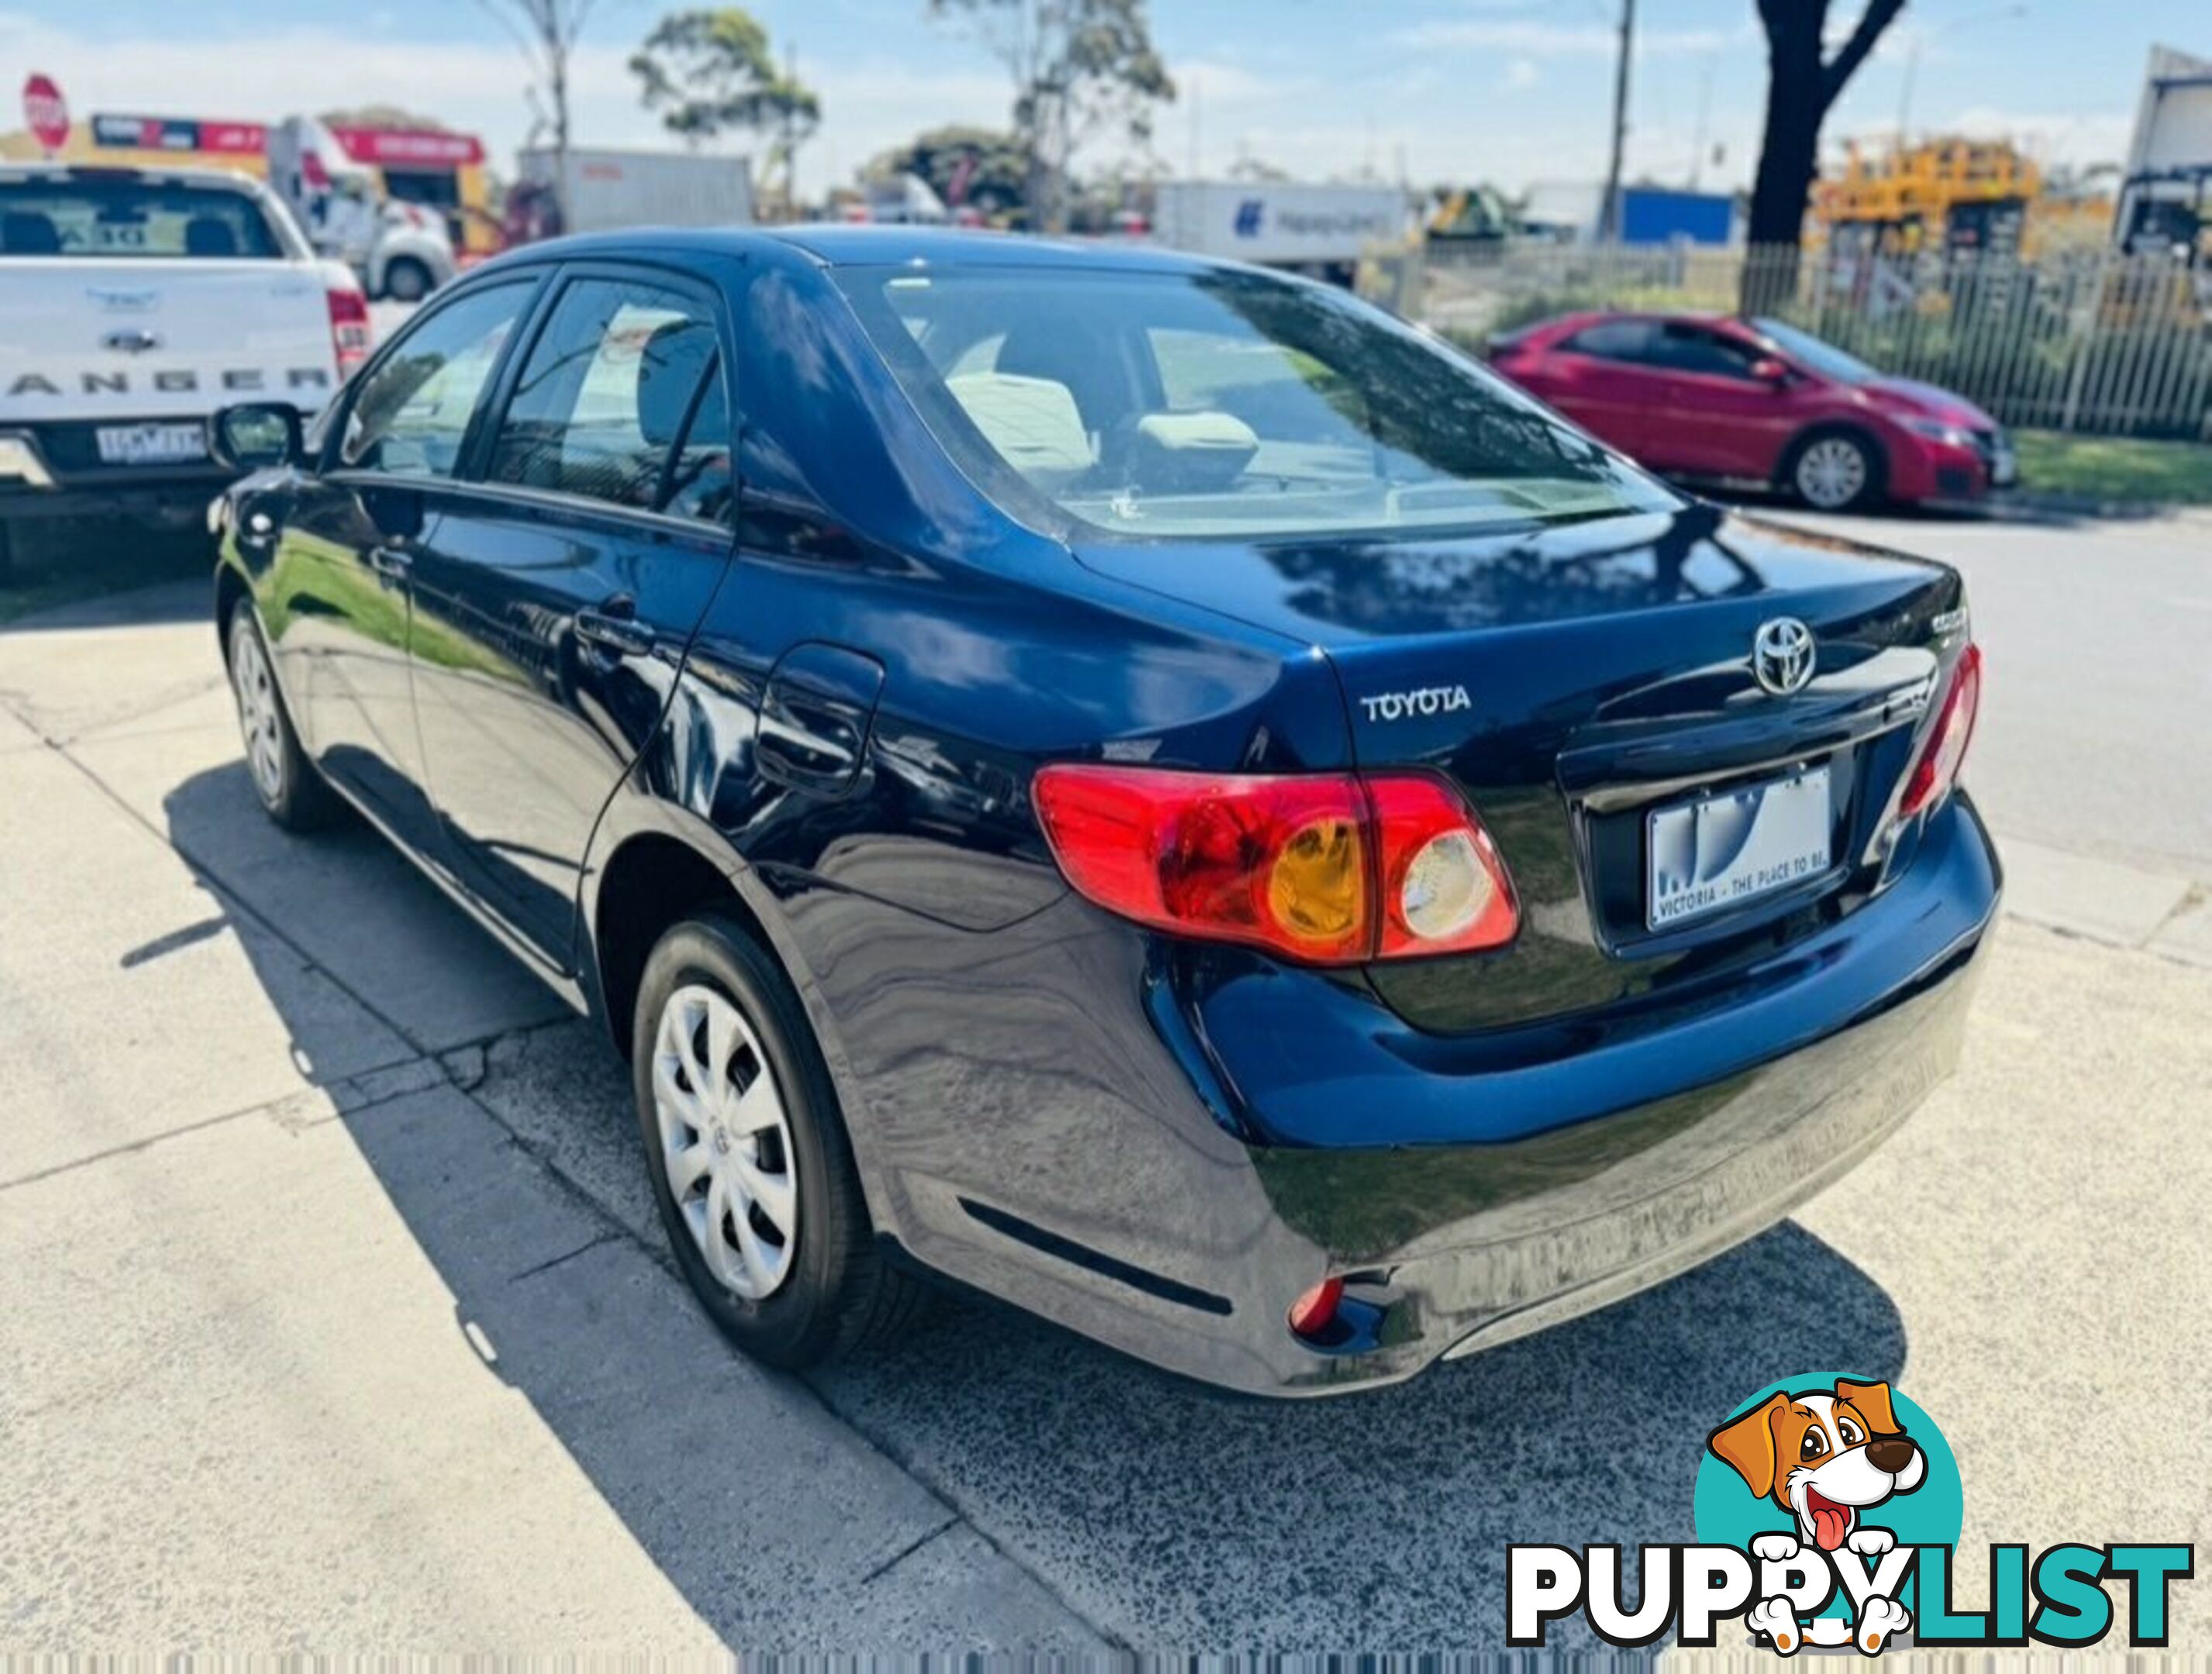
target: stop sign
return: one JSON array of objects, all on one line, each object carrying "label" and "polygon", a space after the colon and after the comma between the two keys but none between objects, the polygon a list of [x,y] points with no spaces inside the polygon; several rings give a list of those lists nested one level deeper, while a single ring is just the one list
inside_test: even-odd
[{"label": "stop sign", "polygon": [[68,139],[70,126],[67,106],[58,86],[47,75],[34,73],[28,76],[22,88],[22,103],[27,128],[43,148],[50,152],[61,149]]}]

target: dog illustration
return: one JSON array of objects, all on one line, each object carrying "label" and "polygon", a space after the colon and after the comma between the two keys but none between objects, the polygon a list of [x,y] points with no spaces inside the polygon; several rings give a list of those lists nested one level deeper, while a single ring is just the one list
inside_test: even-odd
[{"label": "dog illustration", "polygon": [[[1895,1418],[1889,1386],[1838,1380],[1831,1391],[1782,1392],[1714,1431],[1707,1443],[1714,1454],[1736,1471],[1756,1497],[1771,1498],[1796,1520],[1797,1538],[1766,1534],[1753,1542],[1753,1553],[1761,1559],[1785,1561],[1807,1544],[1831,1554],[1840,1549],[1875,1559],[1896,1544],[1892,1531],[1860,1524],[1861,1513],[1919,1487],[1925,1476],[1926,1457]],[[1869,1653],[1910,1622],[1910,1614],[1891,1600],[1870,1600],[1865,1622],[1853,1625],[1851,1641]],[[1786,1598],[1769,1598],[1754,1607],[1746,1619],[1754,1629],[1767,1632],[1784,1654],[1796,1651],[1796,1619]],[[1815,1622],[1804,1636],[1817,1643],[1843,1642],[1839,1623]]]}]

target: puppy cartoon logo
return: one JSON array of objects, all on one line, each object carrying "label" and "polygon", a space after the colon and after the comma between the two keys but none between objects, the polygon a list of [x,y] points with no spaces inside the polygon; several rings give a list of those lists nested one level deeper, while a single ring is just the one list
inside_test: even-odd
[{"label": "puppy cartoon logo", "polygon": [[[1898,1544],[1893,1530],[1863,1519],[1863,1514],[1920,1488],[1927,1475],[1927,1455],[1899,1420],[1890,1386],[1838,1378],[1829,1388],[1780,1391],[1713,1431],[1708,1440],[1710,1453],[1733,1470],[1756,1499],[1771,1501],[1795,1519],[1796,1534],[1766,1532],[1753,1536],[1749,1550],[1765,1563],[1787,1564],[1809,1545],[1827,1555],[1844,1549],[1863,1558],[1878,1559]],[[1876,1653],[1889,1638],[1910,1626],[1911,1613],[1894,1599],[1877,1595],[1864,1599],[1851,1622],[1820,1617],[1802,1631],[1792,1598],[1781,1594],[1763,1598],[1747,1613],[1747,1623],[1787,1655],[1803,1642],[1854,1645],[1864,1653]]]},{"label": "puppy cartoon logo", "polygon": [[[1868,1659],[1906,1639],[1918,1650],[2043,1645],[2071,1649],[2098,1644],[2124,1619],[2130,1647],[2166,1645],[2172,1589],[2195,1576],[2195,1550],[2188,1542],[2062,1538],[2035,1552],[2021,1542],[1994,1543],[1970,1567],[1986,1572],[1986,1608],[1966,1608],[1956,1593],[1965,1504],[1958,1461],[1933,1418],[1905,1393],[1857,1370],[1812,1371],[1764,1386],[1697,1442],[1700,1426],[1680,1437],[1696,1464],[1692,1543],[1516,1541],[1506,1548],[1506,1645],[1543,1649],[1551,1627],[1577,1616],[1594,1638],[1617,1647],[1652,1647],[1672,1635],[1683,1647],[1711,1648],[1742,1635],[1788,1658],[1807,1647],[1849,1647]],[[2124,1617],[2107,1585],[2125,1582]]]}]

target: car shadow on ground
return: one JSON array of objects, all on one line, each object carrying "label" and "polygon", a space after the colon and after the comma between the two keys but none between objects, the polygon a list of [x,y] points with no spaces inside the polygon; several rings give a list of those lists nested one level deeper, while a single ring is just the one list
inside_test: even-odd
[{"label": "car shadow on ground", "polygon": [[[1593,1315],[1366,1396],[1293,1404],[1231,1398],[1158,1374],[1054,1325],[970,1296],[947,1297],[908,1340],[799,1380],[760,1374],[714,1338],[667,1259],[645,1192],[625,1071],[594,1027],[577,1021],[530,1030],[465,1063],[434,1118],[402,1099],[347,1116],[362,1155],[469,1321],[498,1346],[497,1373],[531,1402],[651,1557],[706,1620],[734,1642],[764,1642],[760,1609],[731,1556],[758,1543],[761,1523],[731,1511],[749,1495],[757,1404],[820,1400],[1101,1629],[1132,1644],[1482,1645],[1501,1632],[1505,1549],[1510,1542],[1634,1543],[1689,1539],[1692,1487],[1705,1436],[1738,1402],[1773,1379],[1829,1367],[1894,1380],[1908,1350],[1899,1312],[1875,1279],[1795,1223],[1785,1222],[1686,1276]],[[187,779],[165,801],[174,841],[191,853],[234,852],[219,826],[262,818],[240,763]],[[573,1261],[626,1263],[610,1295],[587,1306],[545,1283],[532,1216],[574,1213],[578,1192],[596,1209],[597,1241]],[[424,969],[453,955],[454,914],[398,914],[422,942],[382,964]],[[253,893],[240,893],[281,933],[319,903]],[[635,1350],[647,1326],[674,1350]],[[291,987],[264,984],[281,1010]]]}]

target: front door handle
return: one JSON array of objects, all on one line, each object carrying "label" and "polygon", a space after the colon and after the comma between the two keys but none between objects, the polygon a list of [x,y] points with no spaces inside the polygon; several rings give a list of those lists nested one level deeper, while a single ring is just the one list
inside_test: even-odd
[{"label": "front door handle", "polygon": [[650,628],[634,618],[635,604],[626,597],[617,597],[599,610],[586,609],[578,612],[574,622],[578,639],[621,656],[646,656],[653,651],[656,638]]},{"label": "front door handle", "polygon": [[367,561],[386,585],[404,581],[411,570],[413,561],[410,555],[398,549],[379,544],[369,549]]}]

